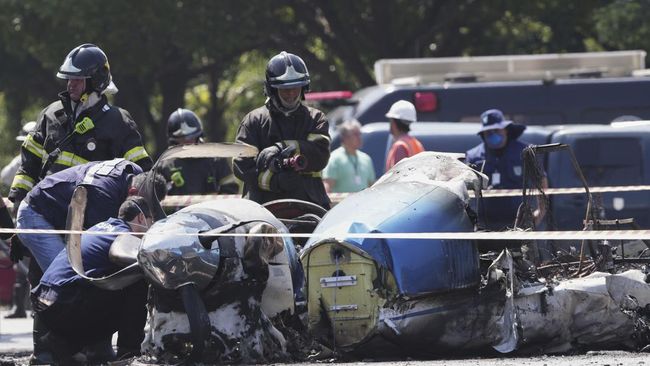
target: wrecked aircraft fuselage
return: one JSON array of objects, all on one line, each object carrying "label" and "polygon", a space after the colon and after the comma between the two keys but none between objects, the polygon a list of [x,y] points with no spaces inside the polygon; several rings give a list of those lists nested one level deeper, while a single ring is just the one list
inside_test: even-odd
[{"label": "wrecked aircraft fuselage", "polygon": [[634,347],[635,317],[629,314],[650,304],[650,287],[645,282],[645,275],[638,270],[616,275],[597,273],[585,278],[555,282],[520,276],[520,268],[531,268],[527,261],[505,249],[481,274],[477,244],[469,240],[387,239],[345,238],[348,233],[377,233],[474,232],[472,214],[467,211],[468,198],[467,189],[481,190],[486,181],[485,177],[460,163],[452,157],[426,152],[400,162],[373,186],[342,201],[325,216],[316,230],[316,234],[331,233],[331,238],[312,238],[301,253],[301,260],[306,273],[309,329],[338,350],[363,355],[380,356],[445,354],[492,349],[502,352],[561,352],[576,348]]},{"label": "wrecked aircraft fuselage", "polygon": [[[295,299],[302,286],[302,270],[298,264],[294,246],[290,238],[268,237],[244,237],[197,235],[215,233],[287,233],[285,226],[267,210],[258,204],[245,199],[230,199],[205,202],[187,207],[154,224],[144,237],[138,255],[138,261],[152,287],[149,299],[149,313],[143,351],[159,361],[171,361],[191,357],[193,361],[210,362],[262,362],[285,359],[285,339],[268,319],[282,312],[293,312]],[[184,290],[188,286],[192,289],[188,295]]]}]

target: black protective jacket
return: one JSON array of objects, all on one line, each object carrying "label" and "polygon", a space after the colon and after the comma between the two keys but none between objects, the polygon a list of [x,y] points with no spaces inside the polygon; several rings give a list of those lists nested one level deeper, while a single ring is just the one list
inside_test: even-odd
[{"label": "black protective jacket", "polygon": [[166,179],[168,190],[167,195],[190,195],[221,194],[237,194],[239,191],[239,186],[232,172],[232,169],[228,159],[220,158],[210,158],[192,159],[174,158],[163,161],[160,168],[156,168]]},{"label": "black protective jacket", "polygon": [[273,200],[285,198],[299,199],[315,203],[327,209],[331,206],[321,178],[321,172],[325,167],[329,159],[329,149],[330,139],[328,131],[329,127],[325,114],[317,109],[302,105],[288,116],[274,108],[269,101],[265,106],[255,109],[245,116],[238,129],[236,141],[256,146],[260,151],[279,142],[284,146],[292,146],[296,148],[296,154],[302,154],[306,159],[307,167],[294,177],[300,181],[295,185],[299,188],[289,191],[284,191],[274,183],[274,173],[268,170],[258,171],[255,158],[238,158],[234,160],[234,174],[244,182],[244,196],[259,203],[263,203]]},{"label": "black protective jacket", "polygon": [[[22,200],[42,176],[92,161],[109,160],[115,158],[123,158],[136,163],[145,171],[150,169],[153,163],[143,146],[142,139],[132,118],[126,110],[108,104],[106,97],[102,95],[97,103],[80,113],[77,118],[73,119],[72,105],[68,92],[59,93],[60,100],[51,104],[40,113],[35,131],[27,136],[21,148],[22,162],[10,189],[9,198],[14,202]],[[74,132],[75,126],[86,118],[90,118],[94,127],[80,132]],[[49,157],[51,163],[44,168]],[[70,136],[67,142],[61,142]]]}]

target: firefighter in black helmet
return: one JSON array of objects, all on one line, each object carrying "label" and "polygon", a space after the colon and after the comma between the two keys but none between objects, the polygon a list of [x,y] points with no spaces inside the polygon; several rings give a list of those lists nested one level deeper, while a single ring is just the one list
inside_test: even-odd
[{"label": "firefighter in black helmet", "polygon": [[[31,189],[45,176],[64,169],[93,161],[110,160],[114,158],[123,158],[136,163],[144,170],[149,170],[153,163],[143,146],[142,140],[135,123],[127,111],[109,104],[106,95],[116,93],[117,89],[112,80],[109,64],[105,53],[94,44],[82,44],[69,52],[57,72],[57,77],[67,81],[67,89],[59,94],[59,99],[42,110],[37,119],[35,130],[26,137],[21,147],[21,165],[15,176],[10,189],[9,197],[16,209]],[[30,362],[34,364],[52,363],[51,354],[45,345],[39,341],[45,330],[35,316],[34,323],[34,353]],[[38,268],[35,261],[30,262],[30,282],[34,288],[40,279],[39,273],[47,268]]]},{"label": "firefighter in black helmet", "polygon": [[[168,184],[168,195],[217,194],[235,194],[239,192],[239,186],[232,172],[230,159],[217,158],[193,159],[174,158],[163,161],[160,167],[160,173],[165,177]],[[179,108],[170,115],[167,124],[169,145],[203,143],[203,130],[202,123],[198,116],[190,110]]]},{"label": "firefighter in black helmet", "polygon": [[310,76],[304,61],[296,55],[286,52],[282,52],[270,59],[267,65],[264,89],[267,100],[265,105],[252,111],[244,117],[238,129],[236,141],[256,146],[260,151],[256,158],[238,158],[234,160],[234,171],[236,176],[244,181],[244,195],[252,200],[262,203],[277,199],[290,198],[305,200],[329,208],[330,202],[323,185],[321,174],[329,159],[329,144],[328,123],[324,113],[316,109],[303,105],[304,93],[309,90]]},{"label": "firefighter in black helmet", "polygon": [[108,160],[118,157],[135,162],[145,170],[150,169],[153,163],[143,146],[142,140],[135,123],[127,111],[109,104],[106,95],[116,93],[117,89],[113,83],[107,58],[104,52],[98,47],[92,44],[83,44],[70,51],[57,72],[57,77],[67,80],[67,90],[59,94],[59,100],[49,105],[38,115],[36,129],[26,137],[21,149],[22,164],[13,181],[9,197],[15,203],[20,202],[36,183],[47,174],[91,161]]}]

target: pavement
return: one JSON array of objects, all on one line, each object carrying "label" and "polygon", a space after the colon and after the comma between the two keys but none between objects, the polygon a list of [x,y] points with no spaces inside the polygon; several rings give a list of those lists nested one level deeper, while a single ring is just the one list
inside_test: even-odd
[{"label": "pavement", "polygon": [[[372,361],[372,365],[381,366],[546,366],[550,365],[559,366],[612,366],[616,365],[645,366],[650,365],[650,359],[647,353],[640,353],[617,351],[592,351],[585,354],[566,356],[549,356],[545,355],[529,357],[473,358],[450,360],[408,360],[388,362],[380,362]],[[18,319],[5,319],[4,316],[9,313],[9,309],[0,309],[0,365],[22,365],[27,364],[28,357],[32,350],[32,317]],[[349,366],[369,364],[367,362],[345,363],[333,362],[327,366]],[[111,365],[145,365],[132,360],[127,362],[111,363]],[[316,363],[299,363],[297,364],[287,364],[287,366],[314,366]]]},{"label": "pavement", "polygon": [[27,318],[9,319],[3,318],[10,312],[9,309],[2,309],[0,312],[0,354],[31,352],[33,348],[32,337],[32,326],[33,320],[29,314]]}]

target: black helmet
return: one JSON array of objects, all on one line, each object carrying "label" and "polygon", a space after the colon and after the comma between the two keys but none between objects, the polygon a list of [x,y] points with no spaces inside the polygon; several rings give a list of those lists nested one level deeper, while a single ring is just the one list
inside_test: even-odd
[{"label": "black helmet", "polygon": [[187,109],[179,108],[169,116],[167,124],[168,130],[168,137],[171,144],[177,144],[181,139],[186,140],[198,140],[203,134],[202,122],[195,113]]},{"label": "black helmet", "polygon": [[305,92],[309,91],[310,77],[305,63],[299,56],[283,51],[281,53],[271,58],[267,64],[265,76],[265,93],[274,103],[278,107],[282,109],[280,101],[277,98],[277,89],[302,87],[303,98]]},{"label": "black helmet", "polygon": [[57,73],[57,77],[63,79],[89,79],[86,88],[87,92],[93,92],[101,93],[111,85],[112,81],[109,64],[105,54],[98,46],[91,44],[82,44],[69,52]]}]

